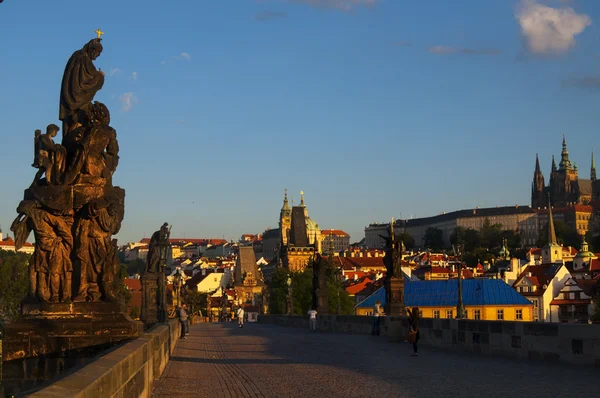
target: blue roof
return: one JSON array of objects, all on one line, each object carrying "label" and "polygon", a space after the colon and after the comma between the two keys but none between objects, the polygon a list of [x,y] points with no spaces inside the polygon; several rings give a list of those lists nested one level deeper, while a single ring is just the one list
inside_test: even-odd
[{"label": "blue roof", "polygon": [[[491,305],[531,305],[531,302],[502,280],[498,279],[466,279],[462,281],[463,295],[463,302],[465,306]],[[458,301],[458,284],[456,278],[451,280],[429,281],[413,281],[405,280],[404,304],[409,307],[446,306],[456,306]],[[383,306],[385,302],[385,290],[383,286],[355,307],[360,308],[373,307],[376,300],[380,300]]]}]

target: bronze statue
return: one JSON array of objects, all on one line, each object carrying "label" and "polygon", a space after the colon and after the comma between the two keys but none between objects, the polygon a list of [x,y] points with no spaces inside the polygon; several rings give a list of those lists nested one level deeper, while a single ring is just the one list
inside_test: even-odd
[{"label": "bronze statue", "polygon": [[166,222],[165,222],[158,231],[154,232],[150,240],[147,261],[146,272],[152,273],[161,271],[162,261],[161,250],[166,255],[169,246],[170,228]]},{"label": "bronze statue", "polygon": [[91,40],[81,49],[74,52],[67,63],[65,69],[61,86],[59,114],[59,118],[63,123],[63,138],[69,137],[75,128],[82,125],[89,125],[89,107],[93,100],[95,95],[102,87],[104,83],[104,72],[96,69],[92,61],[96,59],[101,53],[103,49],[101,42],[101,38],[96,38]]},{"label": "bronze statue", "polygon": [[66,151],[64,147],[54,143],[53,139],[61,128],[54,124],[47,125],[46,134],[41,134],[41,130],[35,130],[34,147],[35,147],[34,160],[32,167],[39,169],[35,176],[32,185],[37,185],[41,177],[45,172],[47,185],[58,185],[61,181],[61,177],[66,165]]}]

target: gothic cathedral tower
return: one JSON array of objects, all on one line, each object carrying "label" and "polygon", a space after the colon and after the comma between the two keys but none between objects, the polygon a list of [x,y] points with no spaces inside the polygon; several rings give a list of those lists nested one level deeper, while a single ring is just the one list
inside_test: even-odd
[{"label": "gothic cathedral tower", "polygon": [[291,227],[291,209],[289,205],[287,193],[287,188],[285,192],[283,205],[280,212],[280,218],[279,222],[280,232],[280,237],[281,247],[288,245],[289,236],[289,232]]},{"label": "gothic cathedral tower", "polygon": [[533,180],[532,186],[531,201],[531,207],[535,209],[536,208],[541,208],[545,206],[545,200],[547,200],[544,193],[545,189],[545,183],[543,175],[540,168],[538,155],[536,153],[536,162]]}]

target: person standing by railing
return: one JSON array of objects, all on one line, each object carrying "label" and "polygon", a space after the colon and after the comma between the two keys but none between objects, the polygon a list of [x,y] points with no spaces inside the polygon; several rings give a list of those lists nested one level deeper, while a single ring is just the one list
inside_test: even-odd
[{"label": "person standing by railing", "polygon": [[418,356],[418,347],[417,345],[420,338],[419,326],[420,312],[418,307],[413,307],[412,310],[407,307],[406,310],[409,316],[409,328],[408,341],[413,344],[413,352],[410,356]]},{"label": "person standing by railing", "polygon": [[383,313],[380,300],[377,300],[373,308],[373,320],[372,335],[376,335],[376,336],[380,335],[380,328],[381,316],[383,316]]}]

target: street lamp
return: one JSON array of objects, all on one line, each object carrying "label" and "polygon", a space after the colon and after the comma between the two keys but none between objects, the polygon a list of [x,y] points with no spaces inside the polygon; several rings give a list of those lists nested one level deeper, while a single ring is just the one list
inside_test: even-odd
[{"label": "street lamp", "polygon": [[453,246],[454,254],[458,259],[459,263],[457,268],[458,270],[458,275],[457,279],[458,283],[458,293],[457,310],[457,314],[456,319],[462,319],[466,318],[465,313],[465,309],[463,304],[462,285],[462,260],[464,244],[458,242]]},{"label": "street lamp", "polygon": [[292,295],[292,281],[291,277],[288,276],[287,280],[288,292],[288,315],[292,315],[293,310]]}]

